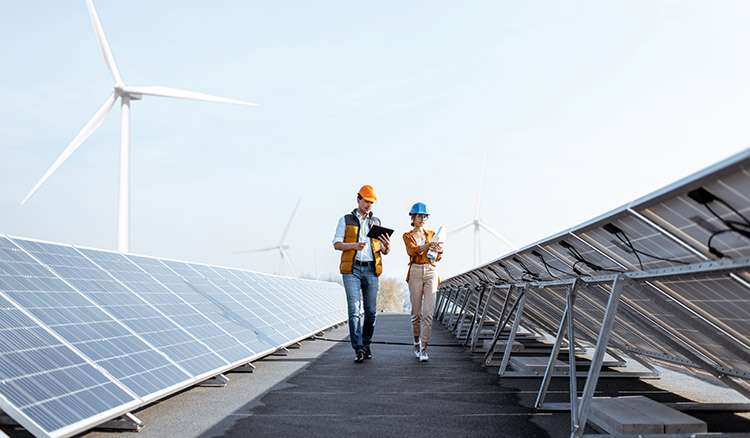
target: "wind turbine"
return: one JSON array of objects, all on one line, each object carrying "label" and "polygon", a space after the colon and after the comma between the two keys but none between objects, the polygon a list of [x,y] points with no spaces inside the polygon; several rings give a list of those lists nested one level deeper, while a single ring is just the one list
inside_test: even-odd
[{"label": "wind turbine", "polygon": [[297,277],[297,274],[291,262],[291,259],[286,251],[290,248],[284,242],[294,216],[301,201],[301,198],[297,203],[290,217],[278,243],[276,246],[237,252],[238,253],[247,253],[264,252],[278,250],[280,255],[280,260],[279,271],[280,275],[284,275],[284,267],[285,261],[289,266],[294,276]]},{"label": "wind turbine", "polygon": [[480,217],[480,209],[482,186],[485,165],[486,159],[487,149],[485,146],[481,167],[475,214],[473,220],[457,227],[452,230],[448,230],[448,235],[462,230],[473,225],[474,229],[474,243],[475,247],[474,256],[474,265],[478,266],[480,262],[480,228],[482,228],[490,233],[494,236],[514,249],[518,248],[514,244],[501,233],[484,222]]},{"label": "wind turbine", "polygon": [[119,97],[121,105],[120,173],[119,180],[118,221],[118,252],[129,253],[130,239],[129,235],[130,227],[130,183],[129,179],[130,169],[130,102],[134,100],[139,100],[145,95],[178,98],[252,106],[260,106],[258,104],[200,93],[161,86],[128,86],[123,81],[114,59],[92,0],[86,0],[87,5],[99,46],[107,66],[114,78],[114,90],[83,128],[48,170],[22,202],[23,205],[77,149],[102,123]]}]

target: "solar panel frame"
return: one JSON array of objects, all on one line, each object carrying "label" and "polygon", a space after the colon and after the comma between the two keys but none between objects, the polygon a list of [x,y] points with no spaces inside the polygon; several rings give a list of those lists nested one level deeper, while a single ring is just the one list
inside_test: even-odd
[{"label": "solar panel frame", "polygon": [[447,325],[449,329],[453,328],[455,322],[462,310],[462,306],[473,285],[468,285],[458,289],[457,294],[449,313],[447,315]]},{"label": "solar panel frame", "polygon": [[484,327],[487,317],[488,306],[492,296],[494,285],[490,284],[487,284],[482,286],[476,301],[476,307],[472,318],[469,323],[470,324],[467,330],[466,339],[463,345],[469,345],[472,352],[476,350],[476,345]]},{"label": "solar panel frame", "polygon": [[472,335],[475,323],[481,310],[481,302],[484,298],[484,294],[487,288],[483,285],[482,285],[475,288],[472,292],[467,303],[466,308],[456,328],[457,337],[464,337],[464,346],[468,343]]},{"label": "solar panel frame", "polygon": [[[650,328],[646,330],[646,332],[640,331],[638,336],[642,336],[643,333],[646,333],[645,339],[653,339],[655,334],[657,340],[670,340],[670,339],[664,337],[666,333],[662,332],[660,333],[659,329]],[[602,283],[607,281],[611,281],[615,277],[612,275],[609,275],[596,278],[590,278],[586,279],[596,283]],[[690,364],[692,361],[677,357],[675,361],[677,363]],[[670,277],[662,270],[655,271],[657,276],[665,276],[665,278]],[[684,272],[680,273],[678,269],[674,269],[675,273],[671,275],[677,277],[683,275],[684,277]],[[619,311],[617,315],[621,316],[628,313],[627,312]],[[745,266],[750,265],[750,261],[746,262],[748,263],[740,264],[737,266]],[[737,389],[742,392],[742,388],[735,385],[730,385]],[[617,329],[613,328],[612,331],[613,337],[616,333]],[[685,316],[682,312],[677,315],[678,318]],[[721,269],[727,270],[726,268],[722,268],[722,264],[716,265]],[[692,347],[689,342],[684,345]],[[697,364],[693,361],[692,365],[694,366]],[[625,350],[626,353],[633,350]],[[698,360],[698,364],[702,362],[702,360]],[[717,368],[715,369],[721,371],[721,368]],[[652,311],[650,316],[654,316]],[[617,322],[615,319],[615,327]],[[627,298],[622,300],[627,301]],[[675,340],[671,339],[672,343]],[[670,301],[673,303],[675,301]],[[633,338],[628,338],[631,340]],[[726,371],[731,371],[730,369]],[[732,375],[737,375],[736,373]],[[658,320],[658,314],[657,317]],[[679,339],[679,337],[676,338]]]}]

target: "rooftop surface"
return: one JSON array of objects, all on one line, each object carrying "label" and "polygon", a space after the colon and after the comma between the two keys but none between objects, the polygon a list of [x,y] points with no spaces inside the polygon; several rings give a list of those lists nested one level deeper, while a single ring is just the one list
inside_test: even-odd
[{"label": "rooftop surface", "polygon": [[[94,431],[81,435],[86,438],[218,437],[389,436],[457,437],[470,433],[472,437],[568,437],[570,428],[569,412],[546,412],[533,409],[541,378],[498,378],[497,368],[480,366],[483,354],[471,354],[440,324],[433,325],[429,362],[419,362],[412,353],[409,314],[381,314],[377,318],[372,359],[356,365],[345,325],[325,332],[325,337],[302,342],[300,349],[290,349],[288,356],[269,356],[255,363],[255,373],[228,373],[229,383],[224,387],[193,387],[133,413],[146,424],[139,433]],[[642,394],[661,402],[688,400],[661,387],[673,382],[692,387],[697,395],[711,393],[720,401],[728,401],[725,389],[692,379],[690,386],[680,373],[666,373],[664,381],[612,378],[600,380],[596,395],[627,395]],[[738,415],[712,412],[690,414],[709,422],[709,432],[750,432],[750,421]],[[567,401],[567,379],[553,379],[547,402]],[[13,437],[28,437],[28,432],[4,428],[4,432]],[[580,391],[584,379],[579,379]]]}]

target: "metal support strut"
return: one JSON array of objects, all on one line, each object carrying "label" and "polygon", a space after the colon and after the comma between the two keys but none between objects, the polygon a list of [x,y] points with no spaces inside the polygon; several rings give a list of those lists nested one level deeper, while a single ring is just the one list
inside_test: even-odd
[{"label": "metal support strut", "polygon": [[[599,375],[613,325],[625,279],[624,275],[618,274],[612,284],[610,295],[592,360],[582,395],[578,403],[572,403],[571,410],[572,416],[571,420],[572,424],[571,438],[581,438],[583,434],[591,407],[595,388],[598,382]],[[575,374],[571,372],[571,379],[575,379]],[[575,415],[575,421],[572,420]]]}]

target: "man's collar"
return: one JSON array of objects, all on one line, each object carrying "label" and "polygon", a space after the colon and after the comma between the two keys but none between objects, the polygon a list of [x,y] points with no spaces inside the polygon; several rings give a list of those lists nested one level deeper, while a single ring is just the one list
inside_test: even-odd
[{"label": "man's collar", "polygon": [[[352,212],[353,215],[358,218],[361,218],[361,216],[358,208],[355,208]],[[368,218],[372,217],[373,213],[371,210],[366,216],[366,218]]]}]

